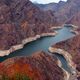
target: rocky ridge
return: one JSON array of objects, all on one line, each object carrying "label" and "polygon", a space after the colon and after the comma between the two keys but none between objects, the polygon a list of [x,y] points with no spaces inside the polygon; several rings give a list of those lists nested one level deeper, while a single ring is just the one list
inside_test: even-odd
[{"label": "rocky ridge", "polygon": [[58,65],[58,61],[56,57],[55,59],[55,57],[48,54],[42,51],[38,52],[37,52],[32,55],[33,56],[27,57],[18,57],[12,58],[2,62],[0,65],[0,77],[1,79],[3,75],[6,75],[11,79],[9,80],[14,79],[14,75],[17,73],[23,74],[29,76],[31,80],[66,80],[67,78],[67,74],[63,69],[59,67],[61,64],[60,62]]},{"label": "rocky ridge", "polygon": [[[79,76],[80,78],[80,49],[79,51],[80,45],[80,35],[78,35],[76,36],[71,39],[64,41],[63,41],[59,43],[57,43],[57,44],[52,46],[52,52],[55,52],[54,48],[55,50],[55,47],[59,54],[59,52],[58,50],[64,51],[64,50],[68,52],[66,54],[65,52],[61,54],[64,56],[66,56],[66,55],[68,56],[64,58],[69,59],[71,55],[71,62],[72,60],[71,65],[73,61],[75,63],[72,65],[77,71],[76,70],[77,74],[78,80],[80,79]],[[50,51],[51,51],[51,50],[50,49]],[[69,60],[68,61],[69,63]]]},{"label": "rocky ridge", "polygon": [[36,5],[42,10],[46,11],[50,10],[54,12],[58,11],[61,7],[65,5],[65,2],[63,1],[59,1],[59,3],[53,3],[45,4],[41,4],[33,3]]},{"label": "rocky ridge", "polygon": [[67,22],[69,20],[80,11],[80,0],[67,0],[67,1],[64,6],[57,11],[56,10],[55,14],[57,18],[57,20],[61,22],[61,24],[63,24]]},{"label": "rocky ridge", "polygon": [[[23,46],[22,42],[26,39],[25,43],[26,42],[29,42],[40,37],[35,37],[38,35],[40,36],[45,34],[45,36],[47,36],[51,35],[51,36],[55,34],[55,32],[52,32],[50,28],[54,26],[57,26],[57,22],[55,17],[53,13],[50,11],[46,11],[46,12],[41,10],[31,2],[28,0],[0,0],[0,48],[1,52],[5,53],[4,50],[8,50],[13,46],[22,44]],[[12,52],[12,50],[16,50],[14,48],[12,49],[8,52]],[[30,39],[31,37],[31,41]]]},{"label": "rocky ridge", "polygon": [[[76,26],[77,25],[79,27],[80,25],[79,25],[79,22],[76,23],[76,21],[78,21],[78,16],[77,15],[79,15],[80,12],[80,0],[67,0],[65,3],[64,1],[60,1],[59,3],[51,3],[51,4],[45,4],[45,5],[42,5],[43,8],[40,8],[45,10],[52,10],[54,12],[54,14],[57,20],[62,26],[63,24],[68,23],[70,24],[72,23],[72,26],[74,24]],[[39,7],[41,7],[41,3],[40,6],[37,4]],[[73,18],[76,18],[74,21]],[[44,6],[44,7],[43,6]],[[77,13],[78,13],[78,14]],[[77,19],[77,20],[76,19]],[[72,22],[73,22],[73,23]]]}]

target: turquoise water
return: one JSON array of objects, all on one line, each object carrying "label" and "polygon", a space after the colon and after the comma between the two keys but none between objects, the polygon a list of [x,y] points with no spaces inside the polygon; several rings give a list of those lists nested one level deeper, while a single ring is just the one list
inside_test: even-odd
[{"label": "turquoise water", "polygon": [[54,37],[44,37],[37,40],[29,43],[25,45],[23,49],[19,50],[16,51],[7,56],[3,57],[0,57],[0,62],[1,62],[9,58],[17,56],[28,56],[37,51],[43,50],[44,51],[48,52],[48,49],[51,45],[61,41],[66,40],[74,36],[74,34],[70,32],[71,28],[69,27],[65,27],[62,29],[58,30],[59,34]]}]

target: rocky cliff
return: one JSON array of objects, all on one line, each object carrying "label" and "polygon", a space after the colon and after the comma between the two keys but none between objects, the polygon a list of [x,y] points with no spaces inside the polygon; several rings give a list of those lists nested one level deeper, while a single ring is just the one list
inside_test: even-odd
[{"label": "rocky cliff", "polygon": [[73,17],[74,14],[75,16],[77,12],[78,13],[80,10],[80,0],[67,0],[67,1],[63,7],[58,10],[55,14],[59,22],[60,20],[62,24],[69,20],[69,19]]},{"label": "rocky cliff", "polygon": [[50,27],[55,26],[53,25],[57,25],[56,20],[54,14],[50,11],[45,11],[47,12],[42,11],[36,6],[31,2],[28,0],[0,0],[0,50],[6,50],[10,49],[11,46],[16,45],[21,43],[23,39],[36,36],[37,35],[39,35],[43,33],[49,33],[51,32]]},{"label": "rocky cliff", "polygon": [[[53,56],[49,55],[42,51],[38,52],[37,52],[32,55],[33,56],[27,57],[17,57],[9,59],[5,61],[0,64],[0,80],[2,80],[4,74],[4,76],[9,76],[7,77],[11,79],[9,80],[15,80],[15,79],[14,75],[18,73],[21,74],[29,76],[30,79],[33,80],[66,80],[65,77],[66,79],[66,75],[64,71],[59,67],[58,60]],[[24,80],[23,78],[22,80]]]},{"label": "rocky cliff", "polygon": [[[76,66],[76,70],[78,71],[77,76],[78,76],[78,80],[80,80],[79,76],[80,78],[80,35],[75,36],[74,38],[64,41],[61,42],[56,44],[57,45],[54,45],[51,47],[64,50],[68,52],[68,54],[70,54],[72,58],[71,58],[73,62],[74,62]],[[68,55],[65,53],[63,53],[63,55]],[[68,58],[70,57],[69,55]]]},{"label": "rocky cliff", "polygon": [[59,10],[63,5],[64,7],[65,2],[63,1],[59,1],[59,3],[55,3],[43,4],[34,4],[36,5],[42,10],[46,10],[44,11],[50,10],[54,12]]},{"label": "rocky cliff", "polygon": [[76,26],[78,26],[78,27],[77,31],[80,32],[80,10],[79,12],[72,16],[72,18],[69,18],[71,19],[67,21],[66,24],[72,24]]},{"label": "rocky cliff", "polygon": [[[67,0],[67,2],[61,1],[58,3],[54,3],[43,5],[41,7],[41,3],[40,6],[38,5],[41,9],[46,10],[51,10],[56,13],[54,13],[55,15],[57,20],[60,24],[64,24],[68,21],[70,23],[69,21],[72,20],[73,15],[74,17],[79,11],[80,13],[80,0]],[[43,7],[43,8],[42,9],[42,7]],[[76,21],[75,20],[75,22],[76,22]],[[78,22],[78,24],[79,24],[79,23]]]}]

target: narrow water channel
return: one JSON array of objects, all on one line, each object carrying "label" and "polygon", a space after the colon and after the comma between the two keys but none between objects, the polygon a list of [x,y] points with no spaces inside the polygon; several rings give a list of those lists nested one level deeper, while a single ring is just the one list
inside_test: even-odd
[{"label": "narrow water channel", "polygon": [[61,62],[62,64],[62,68],[69,72],[70,74],[71,72],[70,67],[69,67],[67,62],[63,55],[61,55],[58,53],[54,53],[54,56],[58,58]]},{"label": "narrow water channel", "polygon": [[[3,57],[0,57],[0,62],[1,62],[9,58],[17,56],[28,56],[37,51],[44,50],[42,51],[48,52],[48,49],[51,45],[61,41],[66,40],[76,35],[74,35],[74,34],[70,32],[71,28],[72,27],[65,27],[57,31],[60,33],[54,37],[44,37],[39,39],[35,41],[33,41],[25,45],[23,49],[19,50],[16,51],[7,56]],[[64,60],[65,59],[62,60],[63,62]],[[62,57],[60,58],[62,59]],[[66,62],[64,62],[64,63],[65,63]]]}]

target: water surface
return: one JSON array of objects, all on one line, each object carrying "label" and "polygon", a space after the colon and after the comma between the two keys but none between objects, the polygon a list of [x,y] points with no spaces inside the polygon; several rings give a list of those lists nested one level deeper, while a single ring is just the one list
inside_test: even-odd
[{"label": "water surface", "polygon": [[63,55],[56,53],[54,53],[54,56],[58,58],[61,62],[62,64],[62,68],[63,68],[70,73],[71,73],[70,67],[69,67],[67,62]]},{"label": "water surface", "polygon": [[7,56],[3,57],[0,57],[0,62],[12,57],[19,56],[28,56],[37,51],[42,50],[48,52],[48,49],[51,45],[61,41],[66,40],[74,36],[74,34],[70,32],[71,28],[69,27],[65,27],[62,29],[58,30],[59,34],[54,37],[44,37],[39,39],[35,41],[33,41],[25,45],[23,49],[19,50],[16,51]]}]

